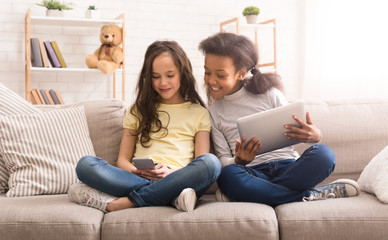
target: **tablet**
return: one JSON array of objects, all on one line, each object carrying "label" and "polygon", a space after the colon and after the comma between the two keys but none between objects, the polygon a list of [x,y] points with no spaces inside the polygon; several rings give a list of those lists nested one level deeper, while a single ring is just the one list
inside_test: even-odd
[{"label": "tablet", "polygon": [[305,111],[303,102],[297,102],[275,108],[262,112],[237,119],[237,125],[241,139],[244,135],[248,141],[253,137],[261,140],[262,147],[259,151],[258,155],[281,148],[290,146],[301,142],[291,140],[282,134],[288,129],[283,128],[285,124],[293,125],[299,127],[299,124],[291,117],[294,115],[305,121]]}]

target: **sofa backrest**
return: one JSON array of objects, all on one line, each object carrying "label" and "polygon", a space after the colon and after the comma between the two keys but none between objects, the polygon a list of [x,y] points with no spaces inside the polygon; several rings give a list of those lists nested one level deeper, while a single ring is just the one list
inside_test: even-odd
[{"label": "sofa backrest", "polygon": [[[306,110],[310,112],[313,122],[322,132],[323,137],[321,143],[330,146],[336,154],[336,167],[333,173],[324,183],[330,182],[339,178],[349,178],[357,180],[360,174],[369,161],[388,144],[388,99],[370,99],[366,100],[349,100],[345,101],[341,100],[325,101],[305,101],[306,106]],[[299,144],[295,147],[300,153],[309,146],[306,144]]]},{"label": "sofa backrest", "polygon": [[113,99],[107,99],[103,100],[92,100],[74,104],[62,105],[36,105],[42,110],[48,110],[78,106],[84,106],[86,116],[88,124],[91,139],[97,157],[99,157],[105,160],[112,165],[116,165],[116,161],[117,161],[123,128],[123,118],[126,107],[122,101]]},{"label": "sofa backrest", "polygon": [[[321,143],[330,146],[336,154],[337,164],[334,172],[324,183],[332,181],[339,178],[349,178],[357,180],[361,172],[370,160],[388,144],[388,99],[353,100],[343,101],[344,100],[323,101],[305,100],[306,110],[310,112],[313,122],[322,132],[323,137]],[[84,106],[92,142],[97,156],[102,158],[111,164],[116,165],[122,133],[122,123],[126,107],[122,101],[118,100],[95,100],[93,101],[87,101],[75,104],[50,106],[38,106],[43,110],[82,105]],[[299,144],[294,147],[301,154],[310,144]]]}]

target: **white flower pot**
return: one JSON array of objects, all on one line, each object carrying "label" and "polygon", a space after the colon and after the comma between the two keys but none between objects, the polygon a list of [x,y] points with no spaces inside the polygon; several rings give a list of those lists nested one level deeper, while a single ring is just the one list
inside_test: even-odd
[{"label": "white flower pot", "polygon": [[51,9],[47,9],[46,12],[46,16],[49,17],[63,17],[63,11]]},{"label": "white flower pot", "polygon": [[101,16],[101,14],[99,10],[88,10],[85,12],[85,16],[86,18],[95,19],[99,19]]},{"label": "white flower pot", "polygon": [[257,15],[247,15],[246,18],[247,23],[249,24],[253,24],[257,23]]}]

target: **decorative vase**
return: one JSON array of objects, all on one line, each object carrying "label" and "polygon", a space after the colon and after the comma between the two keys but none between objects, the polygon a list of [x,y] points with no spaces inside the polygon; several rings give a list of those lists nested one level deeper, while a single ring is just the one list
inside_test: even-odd
[{"label": "decorative vase", "polygon": [[87,18],[94,19],[99,19],[101,15],[99,10],[87,10],[85,13],[85,17]]},{"label": "decorative vase", "polygon": [[58,10],[54,9],[47,9],[46,12],[46,16],[49,17],[63,17],[63,11]]},{"label": "decorative vase", "polygon": [[249,24],[253,24],[257,23],[257,15],[247,15],[246,18],[247,23]]}]

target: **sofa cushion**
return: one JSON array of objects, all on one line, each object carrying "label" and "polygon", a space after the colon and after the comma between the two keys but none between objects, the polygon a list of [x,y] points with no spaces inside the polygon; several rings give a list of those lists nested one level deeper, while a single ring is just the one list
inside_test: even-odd
[{"label": "sofa cushion", "polygon": [[85,155],[94,155],[93,146],[91,142],[83,107],[78,107],[46,112],[40,114],[7,116],[0,119],[0,125],[1,129],[0,138],[0,150],[3,155],[5,164],[10,174],[8,197],[23,196],[28,196],[42,194],[47,194],[66,193],[70,186],[78,181],[75,170],[76,164],[81,157]]},{"label": "sofa cushion", "polygon": [[[312,121],[322,130],[323,138],[321,143],[326,144],[332,148],[336,155],[336,166],[334,172],[323,183],[327,183],[339,178],[350,178],[356,181],[364,168],[373,157],[384,147],[388,145],[388,120],[388,99],[367,99],[362,100],[356,100],[310,101],[306,101],[306,110],[311,112]],[[300,153],[309,146],[308,144],[300,144],[295,146]]]},{"label": "sofa cushion", "polygon": [[111,240],[116,239],[124,239],[128,236],[132,239],[167,239],[171,240],[207,239],[217,240],[236,239],[278,239],[278,225],[274,209],[266,205],[251,203],[227,202],[217,202],[201,199],[193,212],[182,212],[172,207],[147,207],[128,209],[116,212],[112,212],[105,215],[102,225],[102,235],[101,239]]},{"label": "sofa cushion", "polygon": [[371,193],[376,195],[379,200],[385,203],[388,203],[388,145],[383,150],[374,157],[365,168],[361,174],[358,180],[361,190]]},{"label": "sofa cushion", "polygon": [[302,202],[286,204],[278,206],[275,210],[278,217],[279,225],[280,239],[284,240],[305,239],[350,239],[354,240],[375,239],[385,239],[388,235],[388,205],[379,202],[375,196],[366,193],[362,193],[357,197],[332,199],[309,202]]},{"label": "sofa cushion", "polygon": [[70,239],[75,240],[82,240],[91,239],[95,240],[100,239],[100,225],[103,218],[103,213],[95,209],[86,207],[73,203],[69,200],[67,195],[47,195],[26,197],[14,198],[7,198],[4,194],[0,194],[0,226],[0,239],[7,239],[56,240],[66,240]]},{"label": "sofa cushion", "polygon": [[[0,117],[11,115],[25,114],[29,114],[40,113],[41,111],[33,106],[33,105],[26,101],[21,97],[0,83]],[[9,174],[7,170],[1,154],[0,152],[0,193],[8,191],[8,184]]]},{"label": "sofa cushion", "polygon": [[115,165],[118,157],[123,128],[123,118],[126,107],[122,101],[113,99],[106,99],[102,100],[92,100],[73,104],[63,105],[39,105],[38,108],[44,111],[80,106],[84,107],[89,129],[90,137],[92,141],[96,156],[102,158],[112,165]]}]

